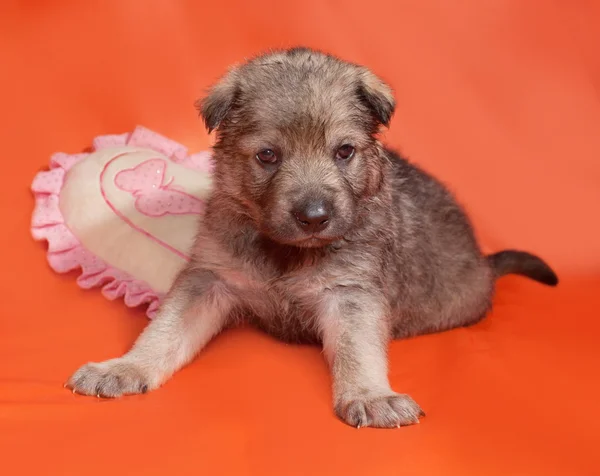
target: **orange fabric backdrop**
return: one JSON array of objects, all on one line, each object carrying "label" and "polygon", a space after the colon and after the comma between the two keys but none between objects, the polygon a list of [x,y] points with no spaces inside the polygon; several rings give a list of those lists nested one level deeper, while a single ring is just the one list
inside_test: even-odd
[{"label": "orange fabric backdrop", "polygon": [[[600,289],[600,2],[580,0],[510,0],[282,1],[104,0],[100,2],[70,0],[5,0],[0,7],[0,136],[3,185],[1,189],[0,280],[3,298],[0,313],[0,469],[4,474],[275,474],[356,474],[533,475],[600,474],[597,445],[600,432],[600,352],[598,348]],[[74,395],[62,388],[62,382],[83,362],[117,356],[127,349],[146,322],[143,312],[104,300],[98,292],[78,290],[73,276],[58,276],[46,265],[44,247],[29,238],[29,223],[33,202],[27,187],[54,151],[79,152],[97,135],[130,131],[139,123],[199,150],[210,144],[191,104],[231,64],[268,48],[301,44],[316,47],[367,65],[391,83],[397,92],[398,110],[386,140],[449,183],[467,207],[487,248],[521,247],[539,253],[556,267],[563,280],[554,290],[515,277],[501,281],[493,315],[475,327],[391,344],[391,381],[396,390],[410,393],[429,414],[420,426],[391,431],[348,428],[333,417],[327,368],[316,348],[283,345],[253,330],[237,330],[222,335],[192,364],[156,393],[109,402]]]}]

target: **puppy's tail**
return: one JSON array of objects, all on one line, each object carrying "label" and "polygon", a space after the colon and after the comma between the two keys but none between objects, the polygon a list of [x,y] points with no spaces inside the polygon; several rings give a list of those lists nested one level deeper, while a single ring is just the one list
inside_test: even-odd
[{"label": "puppy's tail", "polygon": [[558,283],[558,277],[548,264],[547,264],[540,258],[532,254],[526,252],[513,250],[505,250],[486,257],[495,274],[496,278],[509,274],[515,274],[524,276],[549,286],[556,286]]}]

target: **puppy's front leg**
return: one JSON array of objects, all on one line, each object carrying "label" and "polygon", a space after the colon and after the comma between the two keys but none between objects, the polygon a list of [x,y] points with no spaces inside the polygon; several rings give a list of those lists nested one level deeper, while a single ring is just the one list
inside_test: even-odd
[{"label": "puppy's front leg", "polygon": [[332,372],[334,404],[336,414],[348,424],[357,427],[365,426],[390,428],[419,423],[419,416],[424,416],[423,410],[407,395],[397,394],[391,390],[387,374],[387,348],[389,340],[389,332],[388,309],[382,296],[376,296],[364,291],[345,287],[332,291],[325,298],[320,321],[325,354],[327,358]]},{"label": "puppy's front leg", "polygon": [[233,298],[226,287],[212,272],[189,267],[180,274],[157,314],[139,337],[130,351],[122,357],[99,363],[88,363],[75,372],[66,385],[76,393],[109,397],[116,397],[126,394],[144,393],[158,387],[174,373],[190,361],[199,350],[223,328],[232,308]]}]

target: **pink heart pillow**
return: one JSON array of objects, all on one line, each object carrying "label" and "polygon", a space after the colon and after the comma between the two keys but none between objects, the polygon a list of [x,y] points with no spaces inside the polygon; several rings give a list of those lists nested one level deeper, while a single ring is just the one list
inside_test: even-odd
[{"label": "pink heart pillow", "polygon": [[78,284],[83,288],[102,286],[102,292],[109,299],[123,298],[127,306],[148,305],[147,314],[152,317],[161,299],[187,260],[203,205],[211,186],[210,172],[211,168],[210,154],[206,152],[189,155],[184,146],[142,127],[137,127],[132,133],[99,137],[94,140],[92,152],[73,155],[58,153],[51,158],[49,171],[37,173],[32,185],[36,204],[32,219],[32,234],[35,239],[48,241],[48,261],[55,271],[62,273],[81,268]]}]

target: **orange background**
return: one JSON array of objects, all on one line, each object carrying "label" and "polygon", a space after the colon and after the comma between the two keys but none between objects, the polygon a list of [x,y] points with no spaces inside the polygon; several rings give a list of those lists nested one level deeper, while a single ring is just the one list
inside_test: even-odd
[{"label": "orange background", "polygon": [[[600,474],[599,336],[600,269],[600,2],[592,0],[520,0],[272,1],[126,0],[80,1],[4,0],[0,7],[0,160],[2,165],[0,257],[2,298],[0,329],[0,471],[6,474],[188,474],[551,475]],[[30,239],[29,224],[33,203],[28,187],[35,173],[47,165],[51,152],[81,152],[97,135],[126,132],[141,124],[198,150],[210,144],[191,104],[231,64],[268,48],[298,44],[317,47],[371,67],[395,87],[399,106],[386,140],[451,185],[470,213],[487,248],[521,247],[539,253],[556,267],[563,282],[554,290],[512,276],[501,281],[493,314],[478,326],[391,344],[391,380],[395,390],[410,393],[429,414],[419,426],[390,431],[348,428],[333,417],[327,368],[316,348],[283,345],[253,330],[236,330],[220,336],[195,362],[157,392],[111,402],[73,395],[61,385],[80,364],[123,354],[146,323],[144,313],[104,299],[98,291],[82,291],[75,285],[75,275],[59,276],[46,266],[44,246]]]}]

